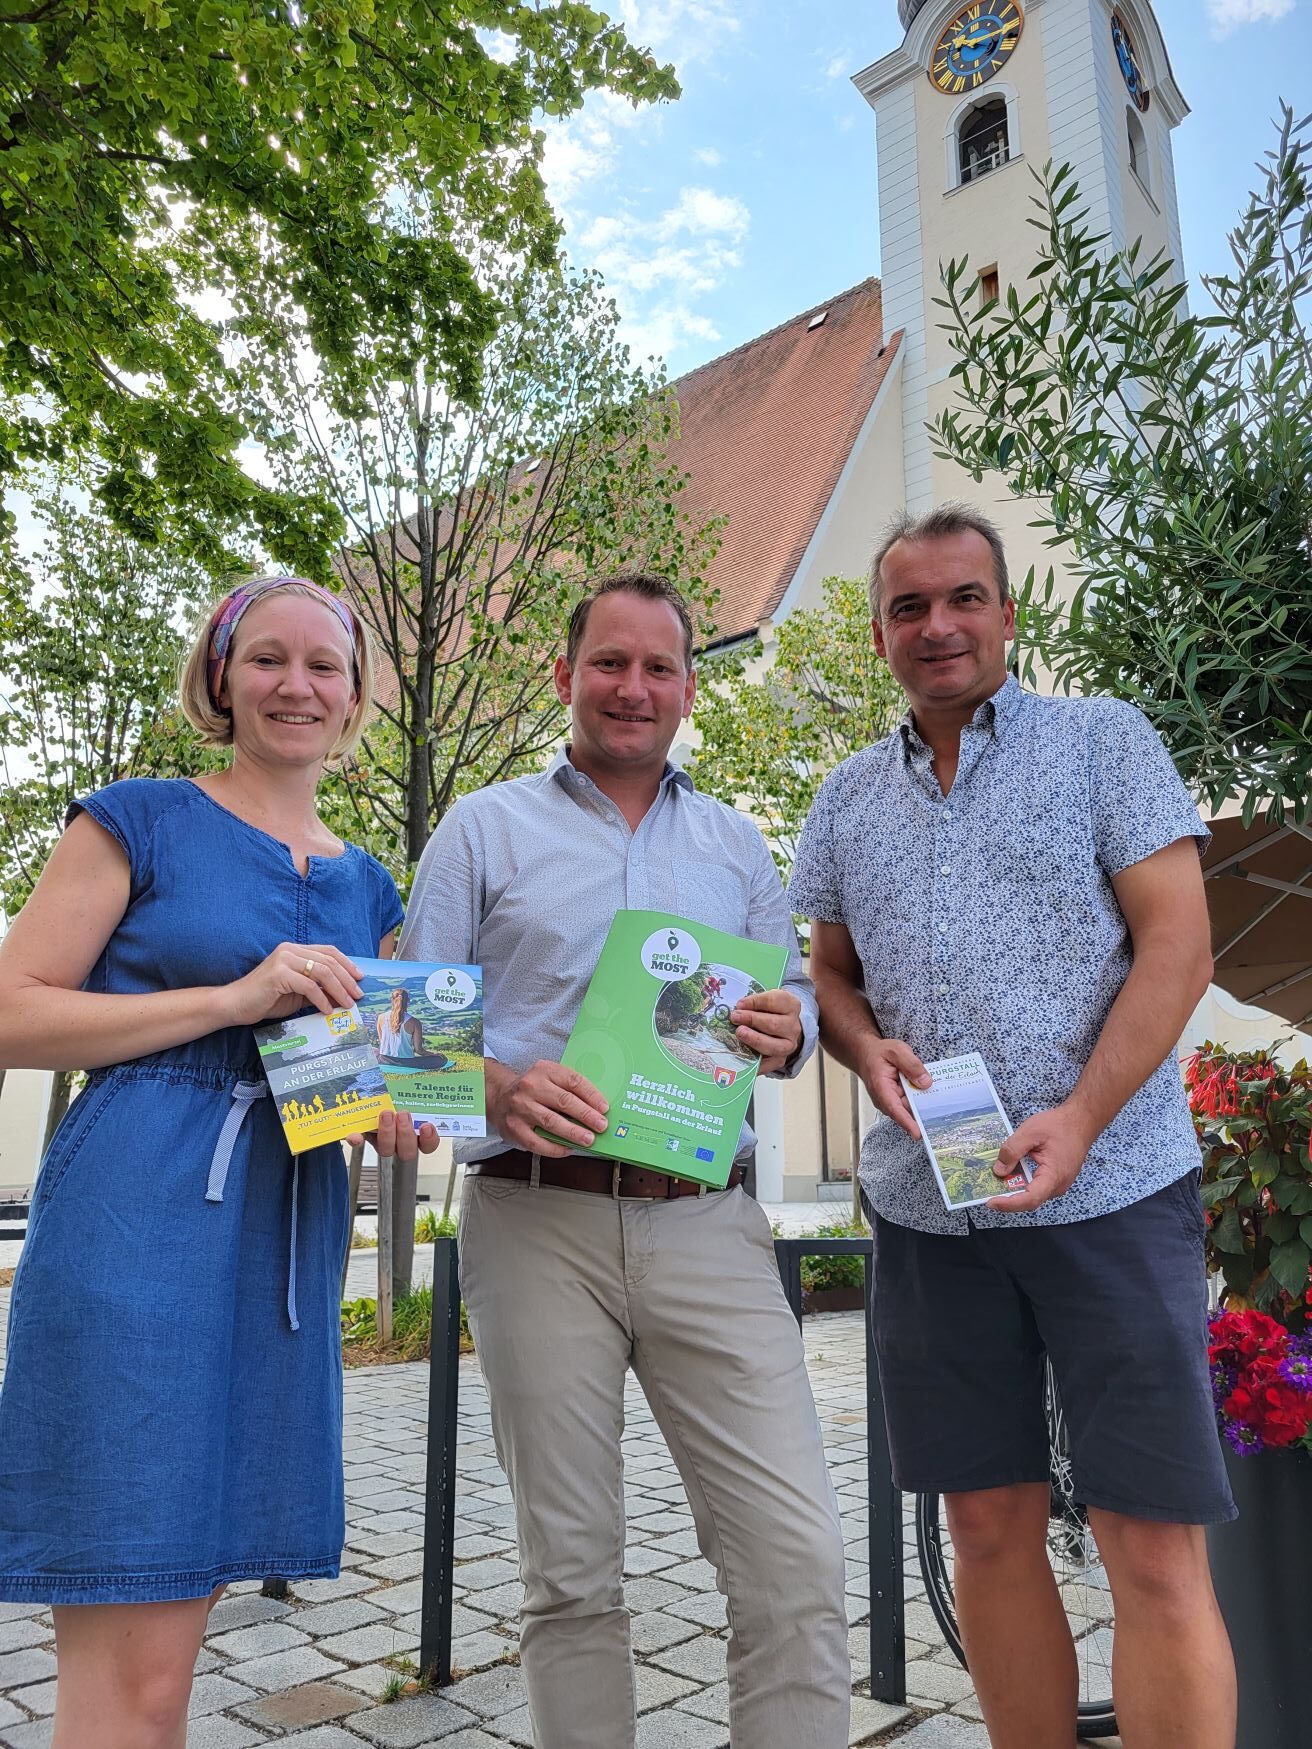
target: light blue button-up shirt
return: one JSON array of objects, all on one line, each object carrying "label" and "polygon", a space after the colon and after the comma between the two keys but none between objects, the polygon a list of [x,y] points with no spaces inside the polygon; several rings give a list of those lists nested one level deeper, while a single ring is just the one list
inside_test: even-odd
[{"label": "light blue button-up shirt", "polygon": [[[620,809],[561,752],[546,772],[490,786],[457,801],[442,818],[420,861],[398,948],[398,958],[481,964],[483,969],[485,1048],[489,1055],[521,1073],[539,1059],[560,1059],[612,920],[619,908],[662,910],[752,940],[787,946],[790,955],[783,986],[800,997],[804,1043],[787,1070],[794,1075],[816,1045],[817,1017],[813,987],[805,975],[791,913],[774,863],[757,828],[731,807],[699,793],[687,773],[667,764],[655,802],[634,831]],[[459,1159],[481,1159],[511,1145],[493,1132],[486,1139],[456,1144]],[[756,1137],[744,1126],[737,1155],[750,1153]]]},{"label": "light blue button-up shirt", "polygon": [[[1111,877],[1183,836],[1206,843],[1209,836],[1161,741],[1138,710],[1116,699],[1039,698],[1009,679],[962,731],[957,775],[946,798],[910,714],[888,738],[846,760],[823,783],[801,838],[788,896],[797,912],[846,925],[864,969],[864,990],[882,1035],[905,1041],[924,1061],[979,1050],[1013,1125],[1065,1101],[1083,1071],[1132,963],[1132,945]],[[974,1208],[968,1218],[980,1227],[1066,1223],[1113,1211],[1146,1197],[1198,1165],[1198,1147],[1174,1057],[1162,1063],[1099,1136],[1071,1190],[1028,1215]],[[890,1220],[930,1233],[965,1233],[968,1216],[944,1207],[921,1142],[881,1115],[864,1140],[860,1171],[871,1205]]]}]

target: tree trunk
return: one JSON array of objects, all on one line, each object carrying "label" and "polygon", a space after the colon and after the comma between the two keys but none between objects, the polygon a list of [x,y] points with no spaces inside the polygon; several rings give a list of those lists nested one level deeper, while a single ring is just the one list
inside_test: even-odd
[{"label": "tree trunk", "polygon": [[53,1072],[51,1089],[41,1152],[43,1160],[55,1132],[70,1104],[74,1071],[57,1070]]},{"label": "tree trunk", "polygon": [[850,1075],[850,1146],[853,1210],[852,1217],[855,1225],[864,1219],[861,1204],[859,1170],[862,1141],[860,1102],[861,1082],[854,1070]]},{"label": "tree trunk", "polygon": [[393,1240],[392,1279],[394,1300],[399,1300],[411,1292],[413,1283],[414,1238],[417,1207],[416,1185],[417,1177],[417,1160],[404,1162],[398,1159],[394,1165],[392,1177],[392,1236]]},{"label": "tree trunk", "polygon": [[446,1222],[450,1218],[458,1169],[453,1150],[450,1164],[442,1214],[442,1221]]},{"label": "tree trunk", "polygon": [[394,1157],[380,1154],[378,1164],[378,1226],[376,1328],[379,1339],[384,1342],[391,1341],[393,1325],[393,1193]]},{"label": "tree trunk", "polygon": [[351,1254],[351,1243],[354,1237],[354,1223],[359,1201],[359,1191],[365,1145],[361,1143],[351,1147],[348,1163],[348,1197],[350,1212],[348,1239],[342,1270],[341,1298],[345,1300],[347,1277]]}]

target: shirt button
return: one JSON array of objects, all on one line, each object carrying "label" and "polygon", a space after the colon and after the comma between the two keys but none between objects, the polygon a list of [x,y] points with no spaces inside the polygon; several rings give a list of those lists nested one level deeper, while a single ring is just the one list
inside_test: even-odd
[{"label": "shirt button", "polygon": [[937,927],[940,935],[946,935],[948,931],[948,925],[944,922],[940,922]]},{"label": "shirt button", "polygon": [[941,995],[945,995],[949,993],[949,985],[946,983],[940,983],[938,986],[938,993]]},{"label": "shirt button", "polygon": [[945,877],[950,876],[952,871],[950,865],[945,864],[940,867],[940,874]]},{"label": "shirt button", "polygon": [[943,812],[944,818],[948,820],[952,820],[952,811],[951,807],[945,806]]}]

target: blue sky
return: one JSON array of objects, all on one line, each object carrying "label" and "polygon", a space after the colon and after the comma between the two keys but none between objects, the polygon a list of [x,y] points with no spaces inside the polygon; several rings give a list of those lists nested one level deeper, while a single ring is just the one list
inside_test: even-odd
[{"label": "blue sky", "polygon": [[[637,112],[603,93],[548,140],[547,177],[575,261],[601,269],[621,309],[634,351],[664,357],[675,376],[868,276],[879,268],[874,116],[849,78],[902,41],[894,0],[797,5],[794,0],[619,0],[607,9],[626,20],[632,37],[676,64],[685,93],[676,104]],[[1178,82],[1192,110],[1173,138],[1186,268],[1191,280],[1227,265],[1226,235],[1256,179],[1254,164],[1275,138],[1271,122],[1282,96],[1302,115],[1312,108],[1312,0],[1158,0],[1156,8]]]}]

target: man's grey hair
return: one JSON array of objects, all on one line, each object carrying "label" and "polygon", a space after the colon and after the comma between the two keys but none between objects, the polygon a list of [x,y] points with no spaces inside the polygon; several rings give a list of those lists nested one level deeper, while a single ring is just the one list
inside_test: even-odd
[{"label": "man's grey hair", "polygon": [[1004,545],[997,527],[978,510],[963,501],[947,501],[920,515],[903,510],[887,525],[870,566],[869,581],[870,610],[873,618],[881,619],[880,593],[882,564],[892,546],[900,541],[916,543],[972,532],[978,534],[987,542],[992,554],[994,578],[1002,604],[1009,599],[1010,589]]}]

